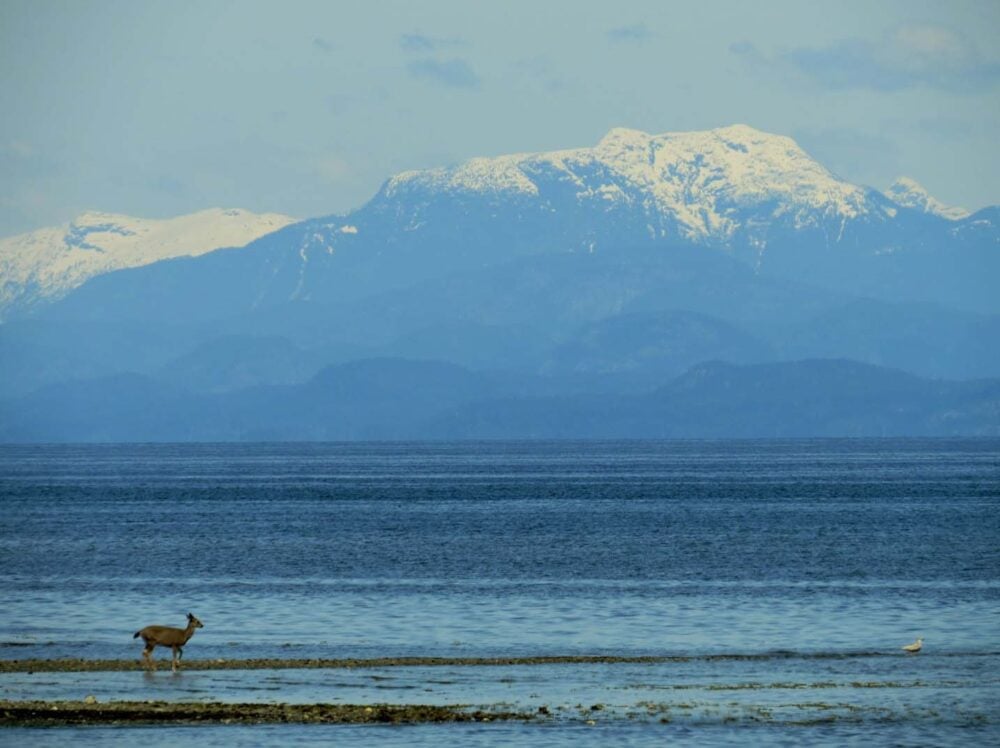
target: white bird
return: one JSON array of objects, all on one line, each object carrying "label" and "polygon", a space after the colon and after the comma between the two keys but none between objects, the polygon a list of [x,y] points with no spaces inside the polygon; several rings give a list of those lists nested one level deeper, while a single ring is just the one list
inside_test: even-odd
[{"label": "white bird", "polygon": [[921,650],[922,646],[923,639],[918,637],[914,643],[903,646],[902,649],[907,652],[912,653],[916,653]]}]

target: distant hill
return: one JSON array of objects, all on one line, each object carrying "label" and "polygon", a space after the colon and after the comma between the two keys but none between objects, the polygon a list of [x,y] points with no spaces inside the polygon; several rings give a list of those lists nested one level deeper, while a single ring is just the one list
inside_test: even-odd
[{"label": "distant hill", "polygon": [[0,406],[0,441],[227,441],[457,439],[643,438],[933,436],[999,436],[1000,379],[964,382],[926,380],[894,370],[833,359],[741,366],[719,363],[701,364],[646,395],[547,394],[550,384],[476,373],[451,364],[377,358],[326,368],[304,384],[249,388],[232,394],[192,395],[143,377],[128,375],[51,386]]},{"label": "distant hill", "polygon": [[469,404],[457,413],[437,422],[429,432],[442,437],[472,439],[517,438],[553,439],[566,438],[760,438],[922,436],[995,436],[1000,434],[1000,379],[966,382],[944,382],[918,378],[899,371],[839,360],[811,360],[794,362],[741,366],[712,362],[699,365],[655,392],[646,395],[598,396],[505,400]]}]

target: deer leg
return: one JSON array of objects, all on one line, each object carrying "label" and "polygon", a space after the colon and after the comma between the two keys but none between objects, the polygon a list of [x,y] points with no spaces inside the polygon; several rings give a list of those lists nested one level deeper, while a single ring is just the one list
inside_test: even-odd
[{"label": "deer leg", "polygon": [[152,670],[156,669],[155,661],[151,657],[155,644],[151,643],[147,643],[142,654],[147,669]]},{"label": "deer leg", "polygon": [[177,671],[179,662],[179,647],[175,645],[172,648],[172,671],[175,672]]}]

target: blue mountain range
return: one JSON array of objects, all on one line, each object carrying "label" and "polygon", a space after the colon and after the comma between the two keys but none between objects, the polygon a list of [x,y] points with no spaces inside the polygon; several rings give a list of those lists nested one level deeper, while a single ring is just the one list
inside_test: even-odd
[{"label": "blue mountain range", "polygon": [[99,275],[61,300],[0,325],[0,438],[9,440],[260,439],[849,435],[1000,434],[1000,293],[1000,207],[968,214],[919,195],[912,181],[885,193],[843,181],[786,138],[735,125],[705,132],[654,135],[617,128],[592,148],[476,159],[450,167],[395,175],[357,211],[295,223],[246,245]]}]

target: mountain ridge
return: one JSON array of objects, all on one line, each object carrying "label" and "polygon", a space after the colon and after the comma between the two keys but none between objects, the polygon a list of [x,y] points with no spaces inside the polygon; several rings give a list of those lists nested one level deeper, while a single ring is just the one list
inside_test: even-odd
[{"label": "mountain ridge", "polygon": [[296,385],[254,387],[237,393],[193,395],[137,374],[119,374],[106,378],[53,385],[16,401],[0,400],[0,442],[131,441],[339,441],[421,439],[449,440],[462,439],[755,438],[911,436],[999,436],[1000,378],[967,382],[928,380],[897,370],[850,361],[817,359],[743,366],[716,361],[701,363],[649,393],[552,395],[542,389],[517,392],[507,379],[442,362],[383,358],[356,361],[323,369],[306,382]]},{"label": "mountain ridge", "polygon": [[[584,189],[576,195],[608,202],[627,201],[637,188],[648,193],[660,211],[675,214],[685,239],[715,238],[731,234],[733,227],[726,213],[730,206],[759,199],[792,198],[797,203],[851,217],[865,209],[865,190],[842,181],[811,158],[790,138],[766,133],[742,124],[711,130],[653,135],[627,128],[613,128],[596,146],[537,153],[471,159],[455,167],[403,173],[389,179],[383,189],[388,198],[413,186],[486,193],[516,192],[538,196],[541,191],[536,179],[549,169],[558,177]],[[594,187],[586,184],[577,173],[597,167],[606,169],[607,183]],[[694,211],[687,208],[694,201]]]},{"label": "mountain ridge", "polygon": [[12,313],[60,298],[93,277],[117,270],[146,265],[179,256],[196,256],[224,247],[244,245],[263,235],[295,222],[291,217],[273,213],[256,214],[240,209],[213,208],[169,219],[147,219],[96,211],[83,212],[67,225],[40,229],[0,240],[0,321]]},{"label": "mountain ridge", "polygon": [[960,207],[946,205],[934,197],[920,184],[914,179],[907,177],[898,177],[883,194],[901,205],[952,220],[959,220],[969,217],[972,212]]},{"label": "mountain ridge", "polygon": [[[183,410],[184,384],[206,396],[244,401],[250,421],[264,419],[282,398],[254,400],[255,387],[296,387],[323,366],[371,357],[437,360],[495,375],[522,398],[536,391],[573,398],[594,413],[595,397],[623,403],[699,361],[721,358],[731,364],[779,364],[802,358],[846,358],[942,378],[1000,377],[1000,359],[992,342],[1000,325],[1000,208],[986,208],[959,220],[899,204],[873,189],[847,184],[787,139],[741,126],[714,131],[653,136],[633,130],[614,130],[593,148],[487,159],[389,179],[369,202],[348,214],[319,217],[285,226],[245,245],[100,274],[49,306],[0,326],[0,397],[32,399],[39,388],[82,377],[102,377],[131,372],[174,386],[178,400],[167,412]],[[117,238],[119,233],[73,232],[74,250],[89,253],[92,233]],[[441,376],[463,391],[471,380],[440,369]],[[308,438],[335,433],[316,423]],[[424,372],[412,372],[432,390],[440,391]],[[299,418],[311,418],[309,407],[295,406]],[[976,417],[989,429],[988,409]],[[578,416],[557,408],[570,424]],[[738,369],[748,378],[760,370]]]},{"label": "mountain ridge", "polygon": [[[243,249],[260,259],[230,257],[227,262],[244,268],[254,306],[323,298],[370,295],[378,289],[401,288],[413,282],[540,252],[618,252],[630,247],[706,246],[734,256],[760,273],[807,281],[861,296],[890,296],[892,300],[932,301],[975,311],[1000,312],[992,287],[982,279],[1000,268],[1000,214],[988,208],[961,219],[942,217],[939,202],[912,188],[895,203],[887,194],[843,181],[806,154],[792,139],[738,125],[714,130],[656,135],[616,127],[594,147],[470,160],[453,167],[399,173],[387,180],[367,204],[343,216],[333,215],[287,225],[277,241],[253,241]],[[939,250],[947,242],[947,258]]]}]

